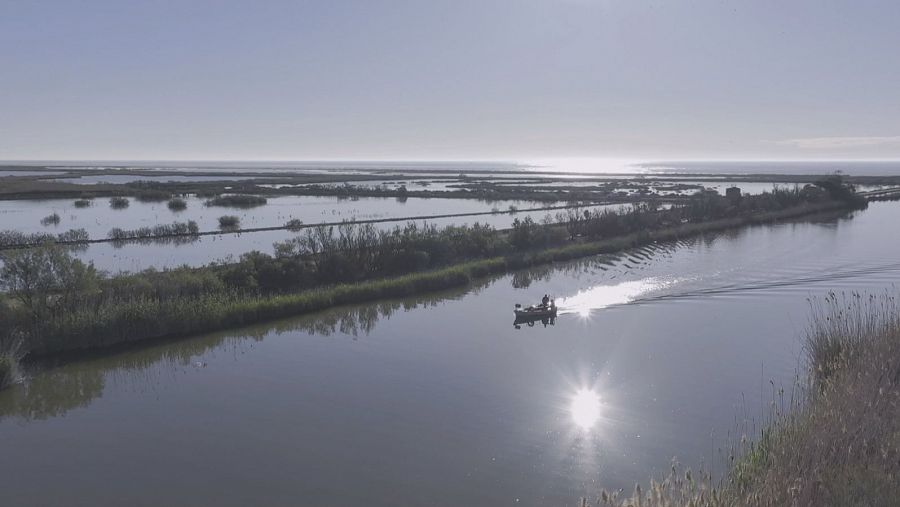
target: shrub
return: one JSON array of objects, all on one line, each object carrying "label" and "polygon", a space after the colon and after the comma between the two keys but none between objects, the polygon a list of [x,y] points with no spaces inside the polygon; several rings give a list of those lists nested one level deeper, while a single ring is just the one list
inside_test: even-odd
[{"label": "shrub", "polygon": [[79,199],[74,201],[74,206],[77,208],[84,208],[89,207],[92,205],[92,201],[88,199]]},{"label": "shrub", "polygon": [[114,228],[109,231],[108,238],[117,241],[123,241],[139,239],[157,238],[182,235],[183,236],[199,234],[199,228],[196,222],[192,221],[187,222],[174,222],[170,224],[162,224],[151,227],[146,227],[130,230],[124,230],[120,228]]},{"label": "shrub", "polygon": [[173,198],[168,202],[167,206],[169,209],[176,212],[185,210],[187,207],[187,203],[184,199],[180,198]]},{"label": "shrub", "polygon": [[171,193],[163,190],[155,189],[142,189],[135,192],[135,197],[142,202],[159,202],[167,200],[171,198]]},{"label": "shrub", "polygon": [[29,245],[39,245],[44,243],[67,242],[84,242],[90,239],[86,230],[82,229],[72,229],[56,235],[45,233],[37,233],[27,234],[20,231],[8,230],[0,231],[0,247],[11,247]]},{"label": "shrub", "polygon": [[109,202],[112,209],[124,209],[130,206],[130,202],[126,197],[117,196],[110,198]]},{"label": "shrub", "polygon": [[225,215],[218,218],[220,229],[237,229],[240,225],[240,221],[239,217],[232,215]]},{"label": "shrub", "polygon": [[41,219],[41,224],[45,226],[54,225],[54,226],[59,224],[61,220],[60,215],[55,212]]},{"label": "shrub", "polygon": [[237,194],[235,195],[227,195],[214,197],[206,201],[205,205],[208,206],[246,208],[250,208],[264,205],[268,202],[266,198],[259,196],[251,195]]}]

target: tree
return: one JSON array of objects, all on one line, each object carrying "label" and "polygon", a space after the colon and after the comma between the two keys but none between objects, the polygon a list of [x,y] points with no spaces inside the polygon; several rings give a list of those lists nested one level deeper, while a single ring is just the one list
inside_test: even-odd
[{"label": "tree", "polygon": [[49,242],[39,247],[1,252],[0,256],[3,266],[0,270],[0,288],[7,290],[36,320],[47,312],[72,307],[77,298],[96,289],[98,282],[98,274],[92,263],[86,264],[70,255],[65,249],[54,243]]}]

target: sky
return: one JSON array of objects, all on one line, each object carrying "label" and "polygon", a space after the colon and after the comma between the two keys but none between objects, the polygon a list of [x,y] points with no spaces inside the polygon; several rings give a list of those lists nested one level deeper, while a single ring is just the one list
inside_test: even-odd
[{"label": "sky", "polygon": [[638,159],[900,159],[900,1],[719,1],[555,0],[287,1],[0,0],[0,160],[519,160],[550,157],[600,157]]}]

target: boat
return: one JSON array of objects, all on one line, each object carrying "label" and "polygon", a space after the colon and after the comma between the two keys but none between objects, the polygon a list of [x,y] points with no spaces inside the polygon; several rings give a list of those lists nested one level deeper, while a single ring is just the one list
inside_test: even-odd
[{"label": "boat", "polygon": [[557,306],[552,302],[548,305],[543,305],[531,306],[523,308],[518,303],[514,311],[517,320],[536,320],[556,317],[557,313]]}]

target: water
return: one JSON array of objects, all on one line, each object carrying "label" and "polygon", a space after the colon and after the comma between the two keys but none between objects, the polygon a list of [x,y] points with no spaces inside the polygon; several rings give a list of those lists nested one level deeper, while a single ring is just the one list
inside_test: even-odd
[{"label": "water", "polygon": [[[92,238],[105,238],[111,228],[133,229],[178,221],[195,220],[202,231],[218,230],[218,216],[233,215],[240,217],[242,226],[246,228],[281,226],[294,218],[307,224],[427,215],[489,212],[494,208],[505,210],[511,205],[522,208],[551,206],[558,203],[538,203],[523,201],[481,201],[472,199],[420,198],[409,198],[404,201],[393,198],[376,198],[340,199],[336,197],[296,196],[269,197],[266,205],[248,209],[205,206],[202,198],[186,197],[187,210],[175,212],[168,209],[166,202],[141,202],[133,198],[126,209],[112,210],[107,199],[97,198],[89,208],[75,208],[73,200],[0,200],[0,229],[13,229],[25,232],[60,232],[70,229],[85,228]],[[55,226],[43,226],[40,222],[42,218],[54,212],[60,214],[61,222]]]},{"label": "water", "polygon": [[158,183],[211,182],[220,182],[237,181],[253,179],[255,176],[208,176],[186,175],[134,175],[112,174],[102,174],[98,175],[70,176],[52,179],[51,181],[81,185],[106,184],[122,184],[139,182],[140,181]]},{"label": "water", "polygon": [[40,171],[18,170],[6,170],[0,169],[0,178],[9,177],[32,176],[52,176],[64,174],[63,172],[59,171]]},{"label": "water", "polygon": [[[570,158],[554,158],[459,162],[451,161],[307,161],[263,162],[134,162],[106,163],[75,161],[65,163],[32,161],[15,165],[39,165],[66,171],[116,169],[156,170],[202,172],[214,172],[231,171],[253,173],[343,174],[349,175],[394,174],[414,174],[418,177],[443,177],[463,173],[471,175],[476,174],[536,172],[551,173],[579,173],[583,175],[613,175],[640,174],[648,175],[671,173],[704,175],[709,174],[801,174],[815,175],[830,174],[837,171],[856,176],[887,176],[900,174],[900,160],[871,161],[859,160],[758,161],[671,161],[590,157]],[[132,181],[127,177],[121,181]]]},{"label": "water", "polygon": [[831,174],[837,171],[854,176],[891,176],[900,174],[900,161],[891,161],[695,161],[649,162],[635,163],[632,167],[656,173],[674,172],[679,173],[718,174],[767,174],[814,175]]},{"label": "water", "polygon": [[[500,276],[460,289],[411,299],[337,308],[309,316],[87,358],[56,367],[38,366],[26,383],[0,393],[0,490],[10,505],[194,505],[301,504],[316,505],[575,505],[581,495],[595,495],[600,487],[632,489],[633,483],[666,472],[673,457],[696,469],[701,464],[721,470],[719,449],[741,422],[758,420],[773,397],[772,385],[791,387],[800,354],[798,337],[807,322],[807,298],[835,290],[883,290],[900,281],[900,237],[884,233],[884,225],[900,218],[897,203],[875,203],[866,211],[847,216],[749,228],[638,249],[617,257],[598,257]],[[554,325],[512,327],[512,303],[534,301],[548,291],[556,297],[562,311]],[[599,397],[598,418],[592,422],[590,396],[584,405],[585,388]]]}]

